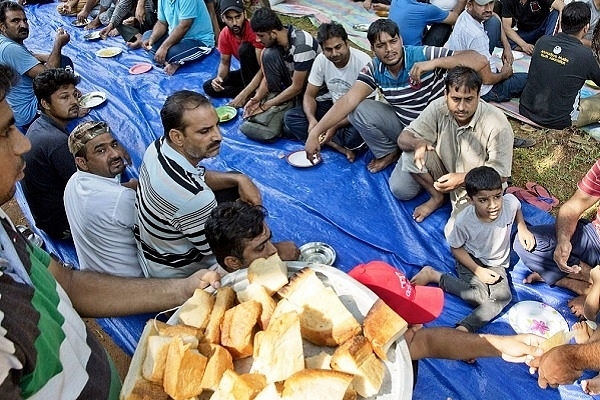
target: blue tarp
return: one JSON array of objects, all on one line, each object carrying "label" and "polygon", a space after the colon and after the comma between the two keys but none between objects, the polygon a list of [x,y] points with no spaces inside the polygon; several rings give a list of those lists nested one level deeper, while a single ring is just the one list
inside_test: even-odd
[{"label": "blue tarp", "polygon": [[[238,131],[240,117],[221,125],[224,137],[221,155],[202,164],[217,171],[238,170],[251,176],[261,191],[275,240],[293,240],[299,245],[312,241],[325,241],[337,250],[336,267],[346,272],[356,265],[373,260],[383,260],[412,276],[424,265],[431,265],[442,271],[454,273],[454,262],[443,234],[443,227],[449,215],[449,206],[444,207],[418,225],[411,217],[413,208],[427,199],[425,194],[409,202],[400,202],[393,197],[388,188],[391,167],[381,173],[371,174],[364,168],[373,156],[369,151],[360,154],[354,163],[349,163],[344,156],[329,149],[322,151],[323,162],[314,168],[300,169],[288,165],[283,155],[304,147],[299,142],[280,140],[274,144],[266,145],[249,140]],[[140,75],[130,75],[127,70],[137,62],[148,61],[144,50],[128,51],[121,38],[112,38],[105,41],[84,42],[85,30],[70,26],[71,18],[58,16],[55,4],[27,7],[31,32],[26,44],[30,49],[39,52],[49,52],[56,28],[63,26],[71,35],[71,41],[62,51],[73,59],[76,71],[83,77],[80,86],[83,93],[99,89],[107,93],[107,102],[91,111],[85,119],[99,119],[107,121],[120,141],[130,152],[134,165],[130,173],[135,176],[146,147],[162,134],[159,111],[166,97],[176,90],[187,89],[202,91],[202,83],[216,72],[219,57],[216,51],[199,63],[182,67],[173,77],[168,77],[159,69]],[[489,359],[470,364],[460,361],[431,360],[421,361],[414,399],[526,399],[543,397],[550,399],[571,399],[588,398],[577,385],[564,386],[557,390],[541,390],[525,365],[510,364],[498,359]],[[537,300],[545,302],[557,309],[572,325],[575,321],[566,304],[572,293],[540,283],[526,286],[520,283],[528,272],[520,262],[510,272],[513,285],[513,302],[524,300]],[[147,315],[124,318],[100,319],[100,324],[121,348],[132,355]],[[446,303],[441,317],[427,326],[452,326],[470,312],[471,308],[455,296],[445,295]],[[45,237],[48,249],[68,261],[77,262],[72,243],[51,242]],[[523,208],[528,224],[538,224],[552,221],[552,216],[524,203]],[[486,333],[514,334],[504,314],[481,330]],[[106,46],[116,46],[123,49],[123,53],[115,58],[98,58],[94,52]],[[27,215],[28,209],[20,191],[16,196]],[[214,99],[214,105],[222,105],[226,101]]]}]

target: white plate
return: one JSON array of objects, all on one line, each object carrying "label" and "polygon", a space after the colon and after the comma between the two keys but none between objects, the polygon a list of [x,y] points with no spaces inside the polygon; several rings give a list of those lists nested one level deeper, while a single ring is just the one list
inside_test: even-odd
[{"label": "white plate", "polygon": [[336,252],[331,246],[326,243],[322,242],[310,242],[303,245],[299,248],[300,254],[299,261],[303,261],[307,262],[324,264],[325,265],[331,265],[335,262],[336,256]]},{"label": "white plate", "polygon": [[[309,265],[317,274],[324,284],[333,288],[342,302],[357,320],[361,324],[367,312],[378,298],[373,292],[346,274],[332,267],[320,264],[311,264],[304,262],[287,262],[288,272],[292,274]],[[385,363],[386,369],[383,383],[379,393],[368,400],[412,400],[413,371],[411,359],[405,339],[403,337],[391,346],[387,353],[388,359]],[[242,269],[226,275],[221,281],[222,285],[232,287],[236,292],[242,290],[248,285],[247,276],[247,269]],[[332,355],[334,348],[317,346],[303,340],[305,357],[309,357],[324,351]],[[249,357],[235,362],[236,371],[244,373],[250,368],[252,359]],[[168,320],[168,324],[176,324],[178,317],[178,311]]]},{"label": "white plate", "polygon": [[531,333],[548,338],[562,330],[568,331],[568,325],[564,317],[553,308],[547,304],[536,301],[521,301],[513,306],[508,313],[509,322],[513,328],[518,333]]},{"label": "white plate", "polygon": [[92,108],[97,106],[103,103],[106,99],[106,94],[103,92],[95,91],[86,94],[81,97],[79,101],[80,107],[85,108]]},{"label": "white plate", "polygon": [[88,41],[98,40],[101,39],[100,32],[101,31],[95,31],[90,33],[89,33],[84,36],[84,39]]},{"label": "white plate", "polygon": [[291,165],[297,167],[303,168],[312,167],[320,163],[321,159],[319,158],[314,158],[315,162],[314,164],[309,161],[307,157],[307,154],[305,150],[300,150],[290,153],[286,158],[287,162]]},{"label": "white plate", "polygon": [[113,57],[121,53],[123,49],[116,47],[106,47],[95,52],[96,56],[103,58],[108,58]]}]

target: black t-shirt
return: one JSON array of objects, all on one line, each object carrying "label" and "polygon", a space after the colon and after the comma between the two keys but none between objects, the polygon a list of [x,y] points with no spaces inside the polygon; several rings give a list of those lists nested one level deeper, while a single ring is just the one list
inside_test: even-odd
[{"label": "black t-shirt", "polygon": [[541,26],[550,13],[551,6],[554,0],[527,0],[523,5],[520,0],[502,0],[502,18],[513,18],[517,20],[517,29],[528,32],[536,29]]},{"label": "black t-shirt", "polygon": [[590,49],[584,46],[578,38],[562,33],[552,36],[544,36],[538,40],[535,46],[529,70],[527,82],[520,99],[520,113],[535,122],[545,127],[555,129],[562,129],[571,125],[571,113],[579,103],[579,92],[586,80],[590,79],[600,86],[600,68]]}]

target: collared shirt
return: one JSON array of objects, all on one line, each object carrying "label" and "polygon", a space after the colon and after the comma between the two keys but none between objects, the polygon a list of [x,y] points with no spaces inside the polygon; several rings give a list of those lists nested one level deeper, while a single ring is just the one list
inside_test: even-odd
[{"label": "collared shirt", "polygon": [[[600,198],[600,160],[597,160],[592,167],[582,179],[578,184],[578,188],[582,191],[588,195],[593,197]],[[598,209],[595,217],[592,222],[595,228],[598,235],[600,236],[600,209]]]},{"label": "collared shirt", "polygon": [[141,268],[146,276],[163,277],[185,277],[200,269],[208,268],[216,262],[205,236],[204,225],[216,203],[214,194],[205,182],[205,171],[203,166],[192,166],[186,158],[171,147],[164,137],[153,142],[145,152],[139,175],[139,182],[136,198],[137,218],[134,230],[136,237]]},{"label": "collared shirt", "polygon": [[246,18],[242,30],[242,36],[238,38],[228,27],[221,30],[218,41],[218,49],[221,54],[233,56],[239,60],[239,48],[242,43],[245,42],[251,43],[256,49],[262,49],[265,47],[256,39],[256,35],[251,28],[249,20]]}]

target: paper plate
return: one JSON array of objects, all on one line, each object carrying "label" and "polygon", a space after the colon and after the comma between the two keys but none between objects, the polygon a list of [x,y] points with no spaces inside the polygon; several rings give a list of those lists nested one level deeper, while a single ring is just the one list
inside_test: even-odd
[{"label": "paper plate", "polygon": [[307,158],[307,154],[305,150],[300,150],[290,153],[286,158],[287,162],[291,165],[296,167],[303,168],[313,167],[315,165],[319,164],[321,160],[320,158],[316,159],[313,165]]},{"label": "paper plate", "polygon": [[216,107],[216,111],[220,122],[226,122],[232,120],[237,114],[237,109],[233,107],[229,106],[221,106],[217,108]]},{"label": "paper plate", "polygon": [[331,265],[335,262],[336,256],[336,252],[331,246],[326,243],[322,242],[310,242],[303,245],[299,248],[300,254],[299,261],[303,261],[307,262],[324,264],[325,265]]},{"label": "paper plate", "polygon": [[562,315],[549,305],[536,301],[521,301],[513,306],[508,313],[509,323],[517,333],[530,333],[547,338],[562,330],[568,330],[568,324]]},{"label": "paper plate", "polygon": [[[512,50],[513,58],[514,60],[518,60],[524,57],[524,53],[519,51]],[[500,55],[501,57],[501,54]]]},{"label": "paper plate", "polygon": [[100,32],[101,31],[97,31],[86,34],[84,37],[84,39],[88,41],[98,40],[101,39]]},{"label": "paper plate", "polygon": [[101,49],[95,52],[96,56],[104,58],[108,58],[113,57],[121,53],[123,49],[116,47],[106,47],[108,48]]},{"label": "paper plate", "polygon": [[106,95],[104,92],[94,91],[96,92],[91,92],[84,95],[80,98],[79,103],[80,107],[85,108],[92,108],[97,106],[103,103],[106,99]]},{"label": "paper plate", "polygon": [[87,25],[91,21],[88,19],[86,19],[82,21],[77,20],[79,19],[75,19],[71,22],[71,26],[72,25],[76,27],[83,27]]},{"label": "paper plate", "polygon": [[595,82],[591,80],[587,80],[586,79],[585,84],[594,89],[600,89],[600,87],[594,83]]},{"label": "paper plate", "polygon": [[146,73],[152,69],[152,65],[149,63],[138,63],[133,66],[129,69],[129,73],[134,75]]}]

